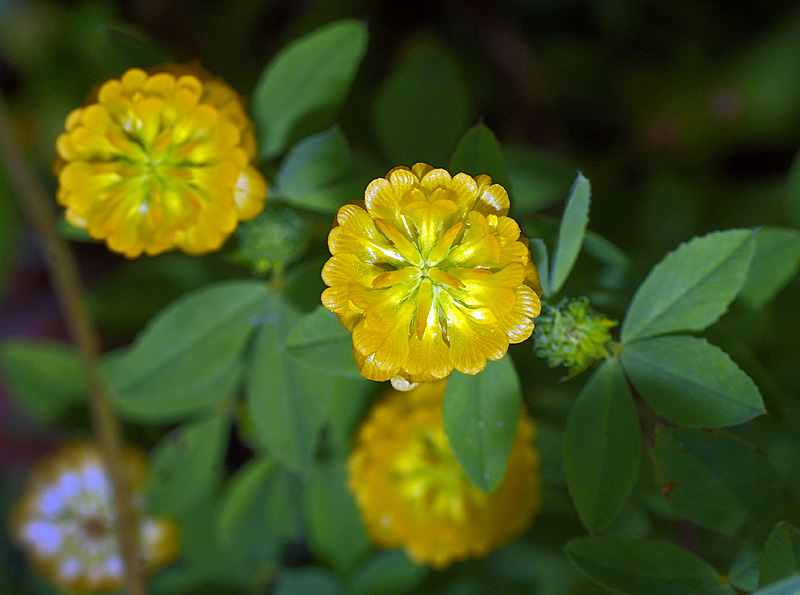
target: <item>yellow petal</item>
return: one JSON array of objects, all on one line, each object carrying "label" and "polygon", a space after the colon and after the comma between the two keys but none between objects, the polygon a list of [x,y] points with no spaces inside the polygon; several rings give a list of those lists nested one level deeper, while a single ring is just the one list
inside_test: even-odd
[{"label": "yellow petal", "polygon": [[337,214],[338,227],[334,228],[329,235],[328,242],[329,249],[332,254],[345,253],[356,254],[363,262],[376,263],[388,263],[397,267],[405,264],[405,260],[399,251],[390,244],[385,237],[376,227],[374,221],[365,210],[351,203],[340,208]]},{"label": "yellow petal", "polygon": [[508,314],[514,306],[516,299],[516,288],[523,283],[525,276],[525,267],[517,263],[512,263],[496,273],[488,275],[476,276],[474,269],[451,269],[450,272],[463,283],[463,289],[458,295],[458,300],[470,308],[489,308],[496,318],[500,318]]},{"label": "yellow petal", "polygon": [[355,324],[363,319],[363,310],[358,308],[349,301],[349,286],[339,285],[325,289],[321,296],[321,303],[329,310],[335,313],[348,331],[352,331]]},{"label": "yellow petal", "polygon": [[472,177],[464,173],[459,173],[453,177],[449,186],[455,195],[454,199],[457,204],[462,217],[466,216],[467,212],[473,209],[478,197],[478,186]]},{"label": "yellow petal", "polygon": [[393,169],[387,174],[386,179],[392,186],[396,200],[402,205],[403,197],[414,189],[419,187],[419,177],[407,168],[401,166]]},{"label": "yellow petal", "polygon": [[367,210],[371,216],[381,218],[392,222],[396,222],[398,218],[400,209],[400,203],[397,197],[397,191],[391,182],[384,178],[377,178],[368,185],[365,191],[365,205]]},{"label": "yellow petal", "polygon": [[506,216],[495,217],[496,223],[492,227],[494,235],[501,237],[506,241],[503,243],[510,243],[518,240],[521,232],[519,226],[515,220]]},{"label": "yellow petal", "polygon": [[420,283],[418,294],[416,299],[417,305],[416,312],[414,316],[414,327],[417,338],[421,340],[427,327],[438,323],[436,310],[434,307],[434,298],[431,280],[426,278]]},{"label": "yellow petal", "polygon": [[354,358],[359,369],[364,377],[377,382],[383,382],[389,380],[396,375],[396,371],[382,369],[375,364],[375,359],[374,354],[367,356],[359,352],[354,349]]},{"label": "yellow petal", "polygon": [[162,98],[170,97],[174,94],[176,86],[176,80],[173,75],[165,73],[160,73],[155,75],[148,77],[141,89],[145,92]]},{"label": "yellow petal", "polygon": [[353,343],[354,349],[366,357],[371,357],[370,363],[377,368],[391,373],[389,378],[394,376],[408,356],[411,318],[414,311],[414,304],[407,300],[398,308],[394,310],[394,315],[391,326],[386,330],[376,330],[369,325],[366,319],[355,327],[353,331]]},{"label": "yellow petal", "polygon": [[234,188],[234,199],[240,220],[247,220],[255,216],[263,210],[264,202],[267,196],[267,184],[260,172],[254,166],[247,166],[241,172]]},{"label": "yellow petal", "polygon": [[541,298],[543,294],[543,290],[541,284],[538,270],[534,264],[529,260],[526,264],[526,277],[525,284],[532,289],[538,298]]},{"label": "yellow petal", "polygon": [[431,169],[420,178],[420,186],[424,193],[429,196],[438,188],[449,188],[451,180],[452,179],[450,173],[443,169]]},{"label": "yellow petal", "polygon": [[476,322],[462,311],[463,307],[454,302],[444,291],[440,296],[440,303],[447,320],[447,336],[450,348],[450,359],[455,369],[467,374],[475,374],[484,369],[487,361],[501,359],[508,349],[508,337],[496,325],[484,325]]},{"label": "yellow petal", "polygon": [[398,311],[403,310],[405,306],[404,302],[415,288],[410,284],[399,284],[383,289],[366,289],[360,286],[352,286],[350,294],[351,301],[358,306],[365,309],[365,319],[372,329],[381,332],[387,332],[394,327],[397,321]]},{"label": "yellow petal", "polygon": [[464,283],[457,277],[446,271],[437,268],[429,269],[428,275],[436,284],[447,286],[457,290],[463,290],[465,287]]},{"label": "yellow petal", "polygon": [[440,263],[448,255],[453,244],[464,226],[462,222],[457,222],[444,233],[439,241],[427,257],[428,264],[434,266]]},{"label": "yellow petal", "polygon": [[530,253],[528,247],[522,242],[516,241],[501,247],[501,255],[496,267],[504,267],[512,263],[519,263],[525,266],[530,262]]},{"label": "yellow petal", "polygon": [[323,268],[321,273],[323,281],[330,287],[346,287],[357,284],[366,287],[371,287],[374,279],[383,273],[383,269],[363,261],[358,256],[351,253],[344,253],[336,255],[329,259]]},{"label": "yellow petal", "polygon": [[[199,137],[203,135],[208,135],[213,128],[217,125],[220,119],[219,111],[210,105],[200,104],[177,121],[172,131],[174,142],[180,144]],[[222,148],[218,146],[220,145],[231,148],[237,144],[239,140],[235,141],[220,139],[215,139],[211,142],[205,143],[206,148],[211,149]]]},{"label": "yellow petal", "polygon": [[476,211],[471,211],[468,215],[468,226],[460,243],[452,249],[447,257],[442,263],[450,266],[473,267],[478,266],[489,267],[496,266],[500,261],[503,249],[497,239],[492,234],[485,217]]},{"label": "yellow petal", "polygon": [[381,231],[390,241],[402,256],[404,262],[418,267],[423,265],[423,260],[416,246],[400,231],[390,223],[382,219],[375,219],[375,223]]},{"label": "yellow petal", "polygon": [[507,191],[500,184],[494,184],[483,190],[475,206],[475,210],[485,215],[492,214],[505,216],[509,211],[510,203]]},{"label": "yellow petal", "polygon": [[453,371],[453,366],[450,360],[449,347],[444,340],[442,328],[438,322],[434,324],[428,324],[421,339],[414,333],[409,339],[409,354],[402,367],[408,379],[417,382],[427,382],[447,377]]},{"label": "yellow petal", "polygon": [[[411,170],[416,177],[420,180],[432,170],[435,168],[425,163],[419,162],[412,166]],[[399,169],[398,167],[394,169]]]},{"label": "yellow petal", "polygon": [[516,288],[516,300],[513,308],[508,314],[497,321],[497,325],[508,337],[510,343],[519,343],[529,338],[532,333],[534,326],[533,319],[539,315],[541,310],[541,303],[538,297],[531,288],[526,285],[522,285]]},{"label": "yellow petal", "polygon": [[147,73],[143,70],[138,68],[132,68],[124,73],[121,78],[121,90],[125,95],[130,96],[136,91],[142,88],[148,77]]},{"label": "yellow petal", "polygon": [[415,267],[410,267],[402,269],[394,270],[385,272],[377,276],[372,282],[372,287],[377,289],[391,286],[400,283],[406,283],[416,279],[421,275],[421,271]]},{"label": "yellow petal", "polygon": [[420,246],[424,255],[428,255],[437,244],[441,237],[449,217],[459,211],[456,203],[450,200],[436,200],[432,202],[418,201],[407,204],[401,211],[402,215],[410,218],[417,232]]}]

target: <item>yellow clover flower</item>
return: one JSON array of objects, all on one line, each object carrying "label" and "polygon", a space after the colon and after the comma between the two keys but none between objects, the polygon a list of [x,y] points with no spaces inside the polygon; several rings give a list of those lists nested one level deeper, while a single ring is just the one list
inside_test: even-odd
[{"label": "yellow clover flower", "polygon": [[446,378],[455,369],[466,374],[478,374],[489,360],[498,360],[506,353],[509,344],[523,341],[532,334],[534,318],[540,313],[541,286],[526,243],[516,222],[508,217],[509,201],[507,191],[484,174],[473,178],[463,172],[453,177],[446,171],[419,162],[410,169],[401,166],[369,184],[366,190],[364,207],[352,203],[339,208],[336,225],[327,239],[332,256],[321,272],[327,286],[321,300],[353,334],[353,354],[364,377],[378,381],[392,379],[396,387]]},{"label": "yellow clover flower", "polygon": [[442,405],[445,382],[423,383],[406,394],[392,390],[373,409],[358,431],[354,448],[348,460],[349,486],[354,495],[366,527],[374,542],[383,547],[404,547],[411,558],[419,563],[442,569],[454,561],[483,556],[521,534],[529,525],[541,506],[538,451],[533,446],[534,424],[525,414],[521,414],[504,479],[492,493],[483,492],[470,481],[455,458],[443,430]]},{"label": "yellow clover flower", "polygon": [[[11,528],[16,542],[25,550],[34,566],[64,590],[95,593],[121,589],[124,581],[124,568],[115,527],[116,519],[110,482],[104,470],[102,456],[97,446],[89,442],[78,442],[66,446],[36,464],[29,478],[25,490],[12,511]],[[139,450],[127,449],[124,453],[124,463],[134,495],[133,503],[139,519],[143,566],[149,572],[168,564],[176,557],[178,550],[178,529],[172,521],[147,517],[143,514],[146,458]]]},{"label": "yellow clover flower", "polygon": [[254,126],[247,116],[240,96],[223,82],[192,66],[171,65],[151,73],[135,68],[101,85],[87,105],[72,111],[66,119],[66,130],[57,140],[58,159],[54,168],[59,180],[58,202],[66,207],[66,218],[74,227],[85,228],[94,239],[105,239],[110,249],[134,258],[144,252],[151,256],[177,247],[193,255],[218,249],[240,221],[252,218],[262,210],[267,191],[266,181],[252,163],[256,157]]}]

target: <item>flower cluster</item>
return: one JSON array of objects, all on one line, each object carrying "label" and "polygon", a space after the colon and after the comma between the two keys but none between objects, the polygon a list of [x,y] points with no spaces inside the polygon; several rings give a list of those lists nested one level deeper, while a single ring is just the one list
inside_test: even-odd
[{"label": "flower cluster", "polygon": [[568,377],[575,376],[587,368],[595,360],[608,357],[607,345],[611,338],[610,328],[616,326],[617,322],[597,313],[590,305],[587,297],[565,299],[555,306],[547,305],[538,320],[535,338],[535,352],[537,356],[547,359],[549,366],[554,367],[562,365],[569,369]]},{"label": "flower cluster", "polygon": [[[35,566],[66,591],[101,592],[122,588],[124,571],[116,529],[116,514],[113,506],[110,482],[104,470],[101,453],[93,443],[79,442],[65,447],[37,464],[28,480],[27,488],[15,506],[11,519],[14,538],[27,553]],[[134,505],[138,513],[141,536],[142,559],[146,571],[152,571],[174,560],[178,550],[177,528],[171,521],[146,517],[142,512],[146,458],[139,451],[125,450],[124,461],[130,484],[135,490]]]},{"label": "flower cluster", "polygon": [[256,157],[254,126],[247,116],[240,96],[229,86],[195,67],[172,65],[150,73],[135,68],[101,85],[87,105],[72,111],[66,119],[66,130],[57,140],[58,159],[54,168],[59,180],[58,200],[66,209],[66,218],[72,225],[86,229],[94,239],[105,239],[110,249],[134,258],[143,252],[152,255],[176,248],[195,255],[218,249],[240,221],[251,218],[261,211],[267,192],[266,182],[252,163]]},{"label": "flower cluster", "polygon": [[364,522],[373,540],[383,547],[403,546],[414,561],[442,569],[454,561],[483,556],[522,533],[541,506],[538,453],[533,446],[534,424],[525,414],[520,416],[505,476],[494,492],[486,493],[476,487],[466,475],[451,450],[443,427],[442,404],[445,382],[424,383],[406,394],[392,390],[373,410],[358,432],[348,463],[350,489],[354,494]]},{"label": "flower cluster", "polygon": [[348,204],[338,210],[336,227],[330,232],[328,242],[332,257],[323,268],[322,277],[328,287],[321,300],[353,334],[353,352],[363,376],[376,381],[396,379],[395,385],[444,379],[455,369],[468,375],[480,372],[489,360],[501,359],[511,343],[521,342],[531,336],[534,318],[539,314],[541,286],[526,243],[516,222],[508,217],[509,201],[507,191],[484,174],[474,178],[462,173],[452,177],[447,171],[419,163],[410,168],[398,167],[366,188],[364,205]]}]

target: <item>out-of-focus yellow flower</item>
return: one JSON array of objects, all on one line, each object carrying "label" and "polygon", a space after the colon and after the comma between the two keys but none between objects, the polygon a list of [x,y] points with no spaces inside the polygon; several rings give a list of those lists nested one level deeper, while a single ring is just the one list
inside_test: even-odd
[{"label": "out-of-focus yellow flower", "polygon": [[232,88],[198,68],[184,65],[171,65],[149,73],[137,68],[126,71],[121,78],[104,82],[86,106],[73,110],[66,119],[66,130],[57,140],[58,159],[54,167],[59,180],[58,202],[66,207],[66,218],[72,225],[87,229],[92,238],[105,240],[111,249],[132,258],[144,252],[151,256],[177,247],[191,255],[217,250],[241,220],[252,218],[262,210],[267,191],[266,181],[252,163],[256,156],[255,130],[244,109],[241,98]]},{"label": "out-of-focus yellow flower", "polygon": [[[14,540],[25,550],[34,566],[63,589],[82,592],[103,592],[122,588],[124,579],[124,568],[115,526],[116,514],[113,506],[111,485],[104,470],[102,456],[98,448],[91,442],[78,442],[62,448],[37,464],[29,477],[25,491],[13,509],[11,523]],[[138,515],[141,534],[142,560],[146,571],[152,571],[171,562],[178,554],[178,534],[176,525],[170,520],[147,518],[143,513],[143,486],[146,468],[146,458],[139,450],[127,449],[122,456],[134,497],[132,504]]]},{"label": "out-of-focus yellow flower", "polygon": [[440,569],[457,560],[483,556],[522,533],[530,524],[534,515],[540,508],[539,456],[533,445],[534,425],[526,415],[521,414],[505,476],[499,486],[491,493],[482,492],[468,478],[455,458],[444,432],[442,416],[442,402],[445,382],[425,383],[407,393],[391,390],[382,402],[375,406],[361,427],[348,462],[349,486],[355,497],[367,530],[376,544],[386,547],[403,546],[414,561]]},{"label": "out-of-focus yellow flower", "polygon": [[541,286],[526,243],[516,222],[507,216],[509,201],[507,191],[484,174],[474,178],[462,173],[452,177],[447,171],[419,163],[410,170],[401,166],[369,184],[366,190],[364,207],[351,203],[340,208],[328,241],[332,257],[323,268],[322,277],[328,287],[321,300],[353,334],[353,353],[364,377],[379,381],[394,379],[395,386],[443,379],[455,369],[468,375],[480,372],[489,360],[498,360],[506,353],[509,344],[523,341],[533,333],[533,319],[540,313]]}]

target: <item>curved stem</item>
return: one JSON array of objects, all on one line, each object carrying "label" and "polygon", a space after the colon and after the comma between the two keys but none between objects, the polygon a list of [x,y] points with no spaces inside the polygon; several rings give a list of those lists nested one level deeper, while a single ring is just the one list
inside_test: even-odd
[{"label": "curved stem", "polygon": [[0,155],[22,207],[40,239],[51,280],[63,307],[71,335],[80,352],[89,387],[89,403],[94,429],[105,459],[106,470],[114,491],[122,556],[125,564],[127,589],[130,595],[145,595],[146,589],[140,557],[138,524],[132,507],[129,480],[123,464],[121,431],[99,371],[101,350],[98,332],[89,314],[76,263],[68,244],[56,231],[56,214],[48,193],[26,164],[9,128],[6,108],[0,97]]}]

